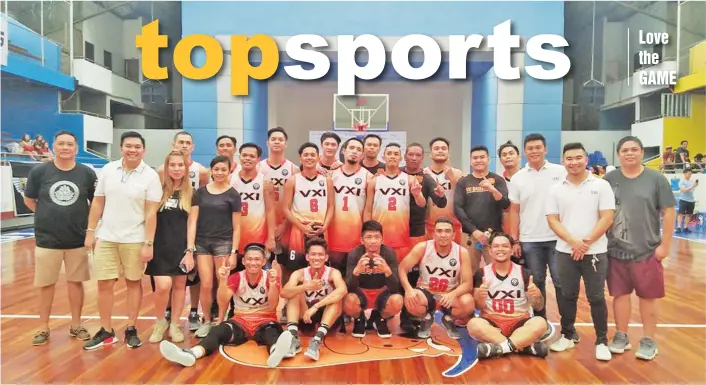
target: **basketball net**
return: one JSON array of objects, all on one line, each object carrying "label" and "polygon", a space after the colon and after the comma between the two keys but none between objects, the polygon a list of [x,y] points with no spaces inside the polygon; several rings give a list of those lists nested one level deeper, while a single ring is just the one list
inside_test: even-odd
[{"label": "basketball net", "polygon": [[367,123],[363,122],[355,122],[353,126],[354,130],[359,132],[363,132],[367,131],[368,125]]}]

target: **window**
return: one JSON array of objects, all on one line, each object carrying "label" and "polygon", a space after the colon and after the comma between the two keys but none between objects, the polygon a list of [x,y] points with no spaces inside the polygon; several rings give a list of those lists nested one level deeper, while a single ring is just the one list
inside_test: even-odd
[{"label": "window", "polygon": [[85,58],[91,61],[95,61],[94,46],[94,45],[87,41],[85,43]]},{"label": "window", "polygon": [[691,94],[677,94],[665,93],[661,95],[662,101],[661,105],[662,111],[662,115],[666,117],[691,117]]},{"label": "window", "polygon": [[112,53],[108,51],[104,51],[104,60],[103,64],[107,69],[112,70]]}]

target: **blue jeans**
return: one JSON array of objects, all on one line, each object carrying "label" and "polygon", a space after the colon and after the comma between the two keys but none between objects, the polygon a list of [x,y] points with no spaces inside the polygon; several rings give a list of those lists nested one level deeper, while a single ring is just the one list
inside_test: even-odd
[{"label": "blue jeans", "polygon": [[554,285],[557,298],[562,298],[561,286],[560,284],[556,261],[557,254],[555,249],[556,241],[547,241],[543,242],[521,242],[522,255],[525,261],[525,265],[531,272],[534,278],[534,282],[541,292],[545,300],[545,305],[541,311],[533,311],[535,315],[546,319],[546,288],[547,266],[549,269]]}]

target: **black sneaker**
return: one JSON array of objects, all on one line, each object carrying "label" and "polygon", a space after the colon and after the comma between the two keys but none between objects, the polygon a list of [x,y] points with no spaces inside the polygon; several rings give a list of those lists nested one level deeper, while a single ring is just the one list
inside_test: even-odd
[{"label": "black sneaker", "polygon": [[366,319],[364,315],[361,315],[361,317],[354,320],[354,325],[352,333],[352,336],[357,338],[361,338],[365,337],[366,331]]},{"label": "black sneaker", "polygon": [[169,322],[170,324],[172,312],[171,308],[167,308],[165,312],[165,318],[168,324]]},{"label": "black sneaker", "polygon": [[391,338],[392,335],[387,324],[387,321],[381,317],[379,317],[375,322],[375,328],[377,329],[377,333],[380,338]]},{"label": "black sneaker", "polygon": [[531,345],[526,347],[519,351],[520,354],[537,356],[543,358],[549,355],[549,348],[545,343],[541,342],[536,342]]},{"label": "black sneaker", "polygon": [[478,359],[486,359],[490,358],[499,357],[503,355],[502,347],[498,344],[486,343],[479,343],[477,346],[478,355]]},{"label": "black sneaker", "polygon": [[103,327],[83,346],[84,350],[92,350],[96,349],[105,345],[114,344],[118,342],[113,329],[111,332],[107,332]]},{"label": "black sneaker", "polygon": [[136,348],[140,347],[142,343],[138,336],[137,329],[133,326],[129,326],[125,331],[125,341],[127,345],[128,348]]},{"label": "black sneaker", "polygon": [[200,325],[200,319],[199,315],[197,311],[190,311],[188,318],[189,327],[189,331],[195,331],[199,329]]},{"label": "black sneaker", "polygon": [[370,318],[367,321],[365,328],[367,330],[374,330],[375,326],[375,320],[377,320],[381,316],[378,310],[373,310],[372,309]]}]

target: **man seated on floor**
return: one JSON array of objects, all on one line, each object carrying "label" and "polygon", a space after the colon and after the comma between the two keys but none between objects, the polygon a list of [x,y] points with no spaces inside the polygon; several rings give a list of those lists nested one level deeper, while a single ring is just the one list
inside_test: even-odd
[{"label": "man seated on floor", "polygon": [[544,302],[541,292],[533,282],[530,270],[512,262],[512,242],[510,236],[499,231],[489,237],[490,253],[493,262],[477,271],[474,276],[474,297],[481,316],[470,320],[467,327],[470,336],[479,342],[478,349],[478,358],[482,359],[495,357],[514,352],[542,357],[547,357],[549,349],[546,344],[538,341],[547,330],[547,322],[543,317],[530,315],[530,307],[535,310],[541,310]]},{"label": "man seated on floor", "polygon": [[[165,359],[186,366],[193,366],[196,360],[216,352],[220,345],[240,345],[251,339],[266,347],[270,353],[267,365],[272,368],[277,366],[288,352],[292,342],[291,333],[284,333],[276,318],[276,308],[279,298],[281,285],[279,279],[280,269],[275,261],[273,267],[267,272],[262,269],[266,265],[265,246],[261,244],[247,244],[244,250],[243,264],[246,269],[229,276],[232,266],[223,266],[218,271],[219,284],[218,293],[219,309],[227,308],[230,298],[234,299],[233,317],[213,327],[205,338],[200,341],[198,345],[189,349],[184,349],[164,339],[160,345],[160,351]],[[290,338],[278,338],[287,334]]]},{"label": "man seated on floor", "polygon": [[403,298],[399,293],[398,264],[396,255],[393,249],[382,244],[383,234],[383,227],[378,221],[370,220],[363,223],[362,230],[362,244],[353,249],[347,256],[347,274],[346,281],[349,293],[345,297],[343,304],[343,312],[355,320],[352,333],[352,337],[363,338],[366,333],[366,322],[365,311],[371,309],[371,319],[379,337],[389,339],[392,335],[387,324],[388,320],[394,318],[401,311],[403,304]]},{"label": "man seated on floor", "polygon": [[320,345],[331,327],[335,327],[342,310],[342,301],[347,292],[346,284],[340,272],[336,269],[325,265],[329,258],[326,241],[321,238],[312,238],[307,241],[305,248],[305,257],[309,266],[293,272],[280,294],[282,298],[288,300],[286,308],[288,334],[284,333],[279,339],[288,339],[285,334],[293,335],[286,357],[294,357],[301,349],[301,344],[297,336],[300,322],[312,326],[319,324],[316,334],[310,341],[305,356],[315,361],[319,359]]},{"label": "man seated on floor", "polygon": [[[440,217],[435,221],[433,239],[417,244],[411,251],[400,263],[398,269],[398,276],[405,293],[404,305],[410,315],[421,320],[420,328],[416,335],[420,338],[429,338],[431,334],[431,327],[434,321],[434,311],[441,310],[444,314],[442,321],[450,338],[459,339],[460,335],[456,328],[456,323],[465,325],[474,310],[474,301],[471,294],[472,282],[471,260],[467,249],[454,242],[454,222],[447,217]],[[407,272],[419,264],[419,277],[416,288],[412,287],[407,277]]]}]

